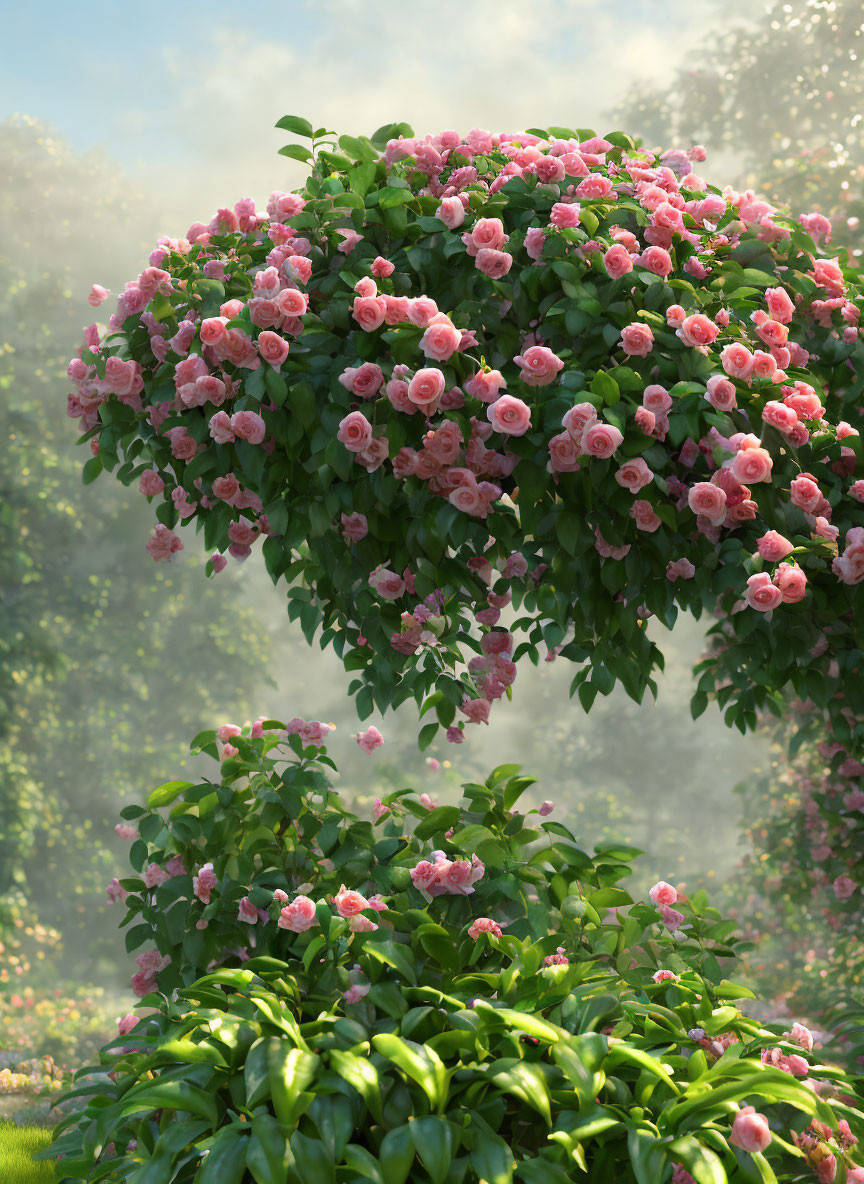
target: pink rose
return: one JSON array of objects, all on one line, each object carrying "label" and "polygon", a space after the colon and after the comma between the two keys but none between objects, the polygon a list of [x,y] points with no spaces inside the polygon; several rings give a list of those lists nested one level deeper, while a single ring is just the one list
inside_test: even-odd
[{"label": "pink rose", "polygon": [[582,438],[587,428],[594,424],[597,420],[596,410],[592,404],[585,402],[573,406],[565,414],[562,420],[562,424],[575,442],[581,445]]},{"label": "pink rose", "polygon": [[630,517],[635,519],[637,528],[643,531],[651,533],[655,532],[661,525],[661,519],[656,514],[650,502],[644,499],[636,499],[630,511]]},{"label": "pink rose", "polygon": [[481,917],[474,921],[468,930],[468,936],[477,941],[482,933],[490,934],[499,938],[502,936],[502,929],[496,922],[487,917]]},{"label": "pink rose", "polygon": [[341,520],[343,531],[343,536],[346,540],[351,542],[360,541],[368,535],[368,523],[365,515],[361,513],[354,513],[348,516],[343,512],[341,515]]},{"label": "pink rose", "polygon": [[663,247],[654,245],[645,249],[637,261],[650,272],[664,278],[670,274],[673,269],[673,263],[669,252]]},{"label": "pink rose", "polygon": [[720,525],[725,519],[727,511],[725,491],[718,486],[709,482],[697,482],[688,489],[688,504],[690,509],[699,516],[706,517],[713,525]]},{"label": "pink rose", "polygon": [[846,875],[839,875],[833,882],[832,886],[837,899],[843,901],[850,899],[857,887],[856,882]]},{"label": "pink rose", "polygon": [[652,331],[648,325],[637,322],[629,325],[621,330],[621,345],[627,355],[646,357],[651,351],[654,340]]},{"label": "pink rose", "polygon": [[765,1150],[771,1142],[772,1137],[767,1119],[762,1115],[756,1112],[754,1107],[748,1106],[741,1109],[734,1119],[731,1133],[729,1137],[729,1142],[750,1153],[759,1153]]},{"label": "pink rose", "polygon": [[643,393],[642,405],[656,415],[665,413],[671,408],[673,400],[664,387],[657,384],[653,384],[646,387]]},{"label": "pink rose", "polygon": [[738,378],[749,383],[754,363],[753,355],[741,342],[734,342],[726,345],[721,352],[720,358],[721,364],[726,374],[733,378]]},{"label": "pink rose", "polygon": [[475,254],[482,249],[501,250],[507,240],[502,221],[497,218],[481,218],[475,224],[470,234],[471,246],[473,246],[473,251],[469,249],[469,254]]},{"label": "pink rose", "polygon": [[445,314],[437,314],[443,319],[439,321],[437,317],[429,323],[418,345],[426,357],[440,361],[447,361],[457,349],[461,341],[461,331],[455,328]]},{"label": "pink rose", "polygon": [[721,375],[714,375],[708,381],[706,399],[716,410],[726,412],[736,409],[737,405],[736,396],[736,390],[733,383]]},{"label": "pink rose", "polygon": [[372,426],[362,413],[358,411],[354,411],[340,421],[337,438],[350,451],[357,453],[363,452],[372,441]]},{"label": "pink rose", "polygon": [[762,558],[769,562],[777,562],[787,557],[794,548],[792,543],[776,531],[772,530],[765,533],[757,542],[758,552]]},{"label": "pink rose", "polygon": [[259,921],[258,911],[247,895],[240,900],[239,904],[237,920],[243,922],[251,924],[255,924]]},{"label": "pink rose", "polygon": [[580,466],[579,462],[580,450],[573,438],[569,432],[562,432],[555,436],[549,441],[550,465],[554,472],[573,472],[578,470]]},{"label": "pink rose", "polygon": [[559,229],[570,228],[578,228],[580,220],[580,206],[575,203],[558,202],[553,204],[550,216],[550,225],[554,226]]},{"label": "pink rose", "polygon": [[802,475],[792,480],[790,488],[790,499],[792,503],[806,513],[813,514],[820,506],[823,499],[821,491],[815,481],[807,475]]},{"label": "pink rose", "polygon": [[448,229],[455,229],[465,220],[465,207],[458,196],[451,196],[442,200],[435,214]]},{"label": "pink rose", "polygon": [[676,890],[670,883],[663,881],[658,881],[649,891],[649,897],[655,905],[661,905],[670,906],[676,903],[678,899],[678,895]]},{"label": "pink rose", "polygon": [[369,575],[369,583],[385,600],[396,600],[405,592],[405,579],[397,574],[386,568],[379,567]]},{"label": "pink rose", "polygon": [[476,268],[491,279],[499,279],[508,274],[512,266],[513,258],[509,253],[488,248],[483,248],[477,252],[475,263]]},{"label": "pink rose", "polygon": [[746,600],[750,607],[762,612],[770,612],[782,602],[782,595],[780,589],[773,584],[769,574],[762,572],[750,576],[747,582]]},{"label": "pink rose", "polygon": [[333,901],[339,915],[344,918],[349,918],[357,915],[370,906],[368,900],[359,892],[346,889],[343,883]]},{"label": "pink rose", "polygon": [[673,328],[680,328],[687,314],[682,306],[675,304],[668,306],[666,316],[667,325]]},{"label": "pink rose", "polygon": [[266,430],[263,418],[255,412],[244,410],[235,413],[230,420],[231,429],[236,437],[245,440],[254,445],[260,444],[264,438]]},{"label": "pink rose", "polygon": [[384,323],[386,308],[386,303],[382,297],[376,296],[358,296],[354,298],[352,315],[362,329],[366,332],[371,332],[379,328]]},{"label": "pink rose", "polygon": [[234,441],[235,437],[231,420],[225,411],[219,411],[209,420],[209,432],[211,437],[218,444],[226,444]]},{"label": "pink rose", "polygon": [[98,284],[94,284],[88,296],[88,303],[93,307],[98,307],[109,297],[110,293],[108,289]]},{"label": "pink rose", "polygon": [[141,475],[139,486],[141,493],[148,497],[153,496],[157,496],[164,491],[165,484],[163,479],[155,469],[149,469],[144,471]]},{"label": "pink rose", "polygon": [[616,243],[604,253],[604,263],[608,274],[614,281],[633,270],[633,262],[630,254],[624,245],[620,243]]},{"label": "pink rose", "polygon": [[715,341],[719,333],[719,328],[705,314],[694,314],[686,317],[677,331],[677,335],[688,345],[694,347],[706,347]]},{"label": "pink rose", "polygon": [[623,441],[623,435],[617,427],[603,422],[590,424],[585,430],[581,440],[581,447],[583,452],[598,459],[605,459],[610,457]]},{"label": "pink rose", "polygon": [[523,354],[515,356],[514,360],[520,368],[522,381],[531,386],[545,386],[552,383],[565,363],[547,347],[536,345],[525,350]]},{"label": "pink rose", "polygon": [[202,344],[215,346],[224,336],[226,326],[228,322],[228,317],[213,317],[202,320],[199,329],[199,333]]},{"label": "pink rose", "polygon": [[495,402],[487,406],[487,417],[495,430],[507,435],[518,436],[524,435],[530,429],[530,408],[521,400],[505,394]]},{"label": "pink rose", "polygon": [[154,529],[150,539],[145,548],[155,561],[170,561],[176,552],[183,550],[184,546],[180,538],[160,522]]},{"label": "pink rose", "polygon": [[409,382],[407,394],[410,401],[422,409],[431,411],[445,390],[445,379],[443,373],[438,368],[422,368],[417,371]]},{"label": "pink rose", "polygon": [[368,755],[376,748],[384,743],[384,738],[378,729],[374,725],[357,735],[357,742],[362,751]]},{"label": "pink rose", "polygon": [[290,904],[282,908],[277,923],[278,927],[296,933],[302,933],[318,923],[315,903],[309,897],[298,894]]},{"label": "pink rose", "polygon": [[765,299],[771,316],[774,320],[786,325],[792,321],[795,309],[794,303],[785,289],[778,287],[765,289]]},{"label": "pink rose", "polygon": [[490,403],[496,400],[502,387],[506,387],[506,381],[500,371],[496,370],[479,371],[473,378],[464,383],[464,389],[465,393],[483,402]]},{"label": "pink rose", "polygon": [[692,578],[695,574],[696,569],[692,562],[687,559],[682,557],[667,564],[666,571],[666,578],[672,582],[679,578],[688,579]]},{"label": "pink rose", "polygon": [[653,480],[653,473],[642,458],[637,458],[622,465],[615,474],[615,478],[618,484],[635,494]]},{"label": "pink rose", "polygon": [[380,366],[371,362],[365,362],[359,367],[349,367],[340,375],[338,381],[347,389],[362,398],[372,398],[379,390],[383,382],[383,373]]},{"label": "pink rose", "polygon": [[804,599],[806,592],[807,579],[805,574],[798,565],[785,563],[780,564],[774,575],[773,581],[780,591],[784,603],[797,603]]},{"label": "pink rose", "polygon": [[737,452],[731,463],[730,470],[735,479],[745,486],[764,481],[770,481],[773,462],[771,455],[767,450],[761,447],[741,449]]},{"label": "pink rose", "polygon": [[213,888],[217,886],[218,880],[214,872],[212,863],[207,863],[201,867],[199,874],[193,877],[193,893],[200,901],[206,905],[210,903],[210,894]]},{"label": "pink rose", "polygon": [[260,333],[257,340],[260,357],[274,367],[278,368],[288,355],[289,349],[289,343],[280,334],[267,330]]}]

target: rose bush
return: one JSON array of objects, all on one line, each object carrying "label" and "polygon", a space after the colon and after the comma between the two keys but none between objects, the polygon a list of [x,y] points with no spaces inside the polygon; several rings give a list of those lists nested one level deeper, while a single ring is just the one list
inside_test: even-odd
[{"label": "rose bush", "polygon": [[652,614],[670,628],[679,610],[720,612],[727,633],[704,668],[693,711],[716,689],[729,721],[744,730],[784,687],[811,698],[831,719],[837,740],[862,753],[859,584],[864,577],[864,509],[860,500],[861,278],[857,267],[830,253],[830,223],[816,214],[794,218],[747,191],[718,190],[695,171],[705,151],[646,153],[627,136],[554,127],[502,135],[475,130],[418,138],[404,124],[338,140],[295,116],[278,124],[312,141],[282,151],[312,167],[300,192],[274,192],[263,212],[248,198],[156,246],[147,266],[121,293],[107,326],[91,325],[70,370],[69,414],[80,420],[91,449],[85,480],[108,468],[158,501],[150,554],[163,562],[184,546],[174,527],[194,519],[217,571],[260,546],[271,577],[286,580],[290,611],[310,640],[319,627],[352,672],[360,717],[413,697],[434,714],[420,736],[428,744],[440,725],[458,743],[465,721],[484,723],[494,700],[510,692],[519,658],[545,646],[580,664],[571,688],[586,709],[618,681],[640,699],[663,655],[641,626]]},{"label": "rose bush", "polygon": [[565,827],[549,819],[549,804],[519,813],[532,779],[501,765],[482,783],[467,784],[461,805],[438,805],[403,789],[375,802],[371,821],[352,813],[330,785],[331,762],[318,726],[292,732],[276,720],[230,731],[228,755],[213,731],[197,737],[193,748],[223,759],[217,779],[164,784],[123,815],[139,832],[129,852],[135,873],[115,882],[113,895],[125,894],[128,949],[140,948],[136,986],[149,1016],[124,1016],[113,1044],[78,1075],[78,1110],[61,1123],[53,1148],[64,1181],[314,1184],[345,1179],[386,1184],[496,1181],[538,1184],[633,1179],[639,1183],[853,1179],[864,1129],[854,1078],[818,1058],[811,1033],[798,1023],[785,1032],[744,1017],[734,1003],[751,992],[724,977],[736,953],[735,922],[724,921],[701,892],[688,900],[663,881],[636,903],[621,886],[636,850],[609,845],[588,856]]}]

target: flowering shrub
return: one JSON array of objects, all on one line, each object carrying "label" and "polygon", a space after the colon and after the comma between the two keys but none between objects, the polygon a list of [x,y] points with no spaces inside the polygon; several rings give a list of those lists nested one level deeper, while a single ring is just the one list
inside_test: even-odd
[{"label": "flowering shrub", "polygon": [[[585,708],[619,681],[638,700],[663,657],[639,625],[652,614],[671,627],[679,608],[723,613],[730,634],[705,666],[693,710],[717,687],[729,721],[744,730],[787,684],[830,712],[839,740],[856,749],[864,700],[855,672],[863,639],[852,611],[864,573],[864,482],[858,478],[862,347],[858,328],[862,291],[858,269],[830,253],[831,223],[818,213],[792,218],[751,193],[711,187],[695,170],[705,151],[647,153],[624,134],[556,128],[500,135],[477,130],[418,138],[404,125],[382,128],[371,138],[340,137],[288,116],[279,125],[312,140],[282,151],[312,167],[300,192],[274,192],[263,212],[248,198],[156,246],[144,271],[122,291],[106,328],[92,325],[70,367],[70,409],[91,445],[85,481],[107,468],[158,502],[150,555],[163,562],[185,546],[174,527],[191,519],[203,533],[212,573],[260,546],[271,577],[286,581],[291,613],[310,640],[319,626],[352,672],[360,717],[413,697],[434,714],[420,736],[428,744],[440,725],[456,743],[514,683],[517,658],[544,645],[581,665],[571,686]],[[98,307],[107,295],[97,284],[89,301]]]},{"label": "flowering shrub", "polygon": [[[135,874],[114,882],[112,895],[126,897],[129,950],[144,944],[135,985],[151,1017],[125,1016],[99,1067],[81,1070],[77,1097],[89,1099],[57,1129],[61,1179],[289,1184],[355,1179],[387,1184],[498,1181],[564,1184],[580,1171],[586,1180],[691,1181],[829,1179],[825,1162],[854,1181],[856,1147],[864,1132],[853,1079],[814,1056],[812,1035],[800,1023],[781,1033],[743,1016],[734,1002],[751,992],[723,977],[736,951],[735,927],[707,904],[704,892],[683,900],[674,885],[661,881],[639,902],[620,887],[636,850],[608,845],[589,857],[544,805],[523,814],[516,808],[532,781],[513,766],[500,766],[482,783],[466,784],[461,805],[424,804],[408,789],[376,801],[372,821],[355,816],[329,785],[327,747],[273,720],[231,735],[231,750],[214,782],[170,782],[123,816],[139,830],[130,852]],[[215,731],[197,737],[194,748],[220,757]]]}]

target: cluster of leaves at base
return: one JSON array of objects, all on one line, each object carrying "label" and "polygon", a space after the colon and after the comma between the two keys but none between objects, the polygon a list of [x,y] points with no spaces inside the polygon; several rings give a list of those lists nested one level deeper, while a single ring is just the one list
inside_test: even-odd
[{"label": "cluster of leaves at base", "polygon": [[[833,1066],[811,1065],[834,1097],[828,1102],[793,1077],[760,1062],[759,1050],[782,1043],[777,1034],[744,1017],[734,1002],[751,992],[724,978],[721,964],[734,954],[733,928],[700,895],[679,905],[686,921],[674,935],[661,928],[658,911],[617,887],[636,851],[609,847],[589,858],[560,824],[523,817],[513,809],[530,780],[508,765],[466,788],[464,803],[427,810],[407,792],[394,795],[377,844],[371,826],[349,813],[326,785],[322,752],[300,754],[284,780],[268,753],[273,737],[231,740],[240,750],[211,791],[218,820],[197,850],[216,857],[222,895],[255,890],[249,880],[282,885],[303,874],[317,898],[338,882],[368,893],[372,884],[388,896],[388,911],[366,913],[380,925],[376,932],[353,932],[322,898],[316,926],[244,962],[198,977],[192,965],[181,967],[182,988],[143,1000],[156,1011],[78,1075],[81,1109],[60,1125],[54,1147],[62,1180],[133,1184],[354,1184],[512,1184],[565,1184],[575,1178],[657,1184],[682,1163],[699,1184],[799,1179],[803,1162],[788,1135],[816,1118],[834,1129],[841,1117],[864,1140],[854,1083]],[[454,856],[480,850],[487,869],[473,896],[421,899],[404,870],[429,844]],[[748,1101],[769,1114],[775,1137],[764,1155],[745,1155],[727,1142],[734,1113]],[[737,1039],[718,1060],[688,1034],[698,1026],[710,1037],[733,1032]],[[480,914],[498,919],[504,934],[470,939],[467,925]],[[246,852],[253,874],[225,888],[229,868],[238,870]],[[182,818],[199,819],[195,805],[183,801],[165,830]],[[361,980],[369,989],[358,1002],[346,1002],[345,989]],[[653,982],[657,965],[676,971],[677,981]],[[566,950],[567,964],[545,965],[558,948]],[[292,791],[301,801],[262,800]],[[279,842],[302,828],[306,842]],[[157,909],[148,914],[159,941]]]}]

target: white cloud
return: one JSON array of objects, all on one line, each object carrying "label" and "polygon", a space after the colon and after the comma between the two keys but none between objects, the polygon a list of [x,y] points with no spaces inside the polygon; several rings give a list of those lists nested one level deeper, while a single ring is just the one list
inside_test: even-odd
[{"label": "white cloud", "polygon": [[148,169],[150,183],[158,187],[160,203],[177,220],[174,231],[243,195],[264,199],[272,188],[296,186],[303,176],[302,168],[275,155],[284,135],[272,127],[281,114],[295,113],[345,133],[368,134],[383,123],[406,119],[420,135],[445,128],[511,130],[551,123],[608,130],[602,117],[635,79],[661,78],[687,55],[706,27],[706,0],[663,0],[661,21],[656,6],[637,0],[614,0],[601,6],[593,0],[533,0],[531,7],[506,0],[439,0],[434,6],[401,0],[308,0],[282,19],[272,14],[259,33],[218,27],[199,47],[165,50],[167,71],[176,89],[176,102],[154,113],[167,160],[155,173]]}]

